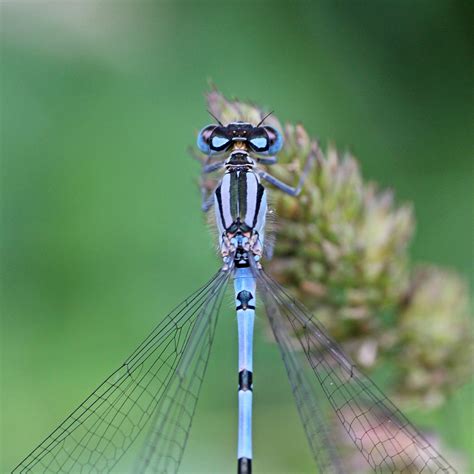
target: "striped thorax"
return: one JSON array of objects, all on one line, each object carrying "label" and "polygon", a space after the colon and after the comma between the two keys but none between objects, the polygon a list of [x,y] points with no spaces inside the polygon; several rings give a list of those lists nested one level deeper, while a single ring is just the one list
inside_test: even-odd
[{"label": "striped thorax", "polygon": [[217,169],[211,162],[217,158],[222,160],[217,162],[226,171],[214,193],[215,216],[220,239],[219,246],[221,255],[227,264],[231,258],[237,265],[245,262],[247,253],[251,252],[257,261],[261,256],[263,251],[264,231],[267,202],[265,189],[261,182],[258,164],[266,156],[278,152],[282,144],[281,134],[273,128],[242,122],[233,122],[225,126],[221,124],[205,127],[201,132],[198,139],[198,147],[209,155],[208,167],[213,171]]},{"label": "striped thorax", "polygon": [[227,166],[227,170],[214,194],[216,221],[221,239],[220,246],[221,256],[226,257],[233,254],[239,249],[252,252],[256,256],[261,256],[263,248],[263,237],[267,207],[265,190],[258,176],[253,170],[253,165],[235,165],[233,159],[240,161],[244,159],[241,152],[233,154]]}]

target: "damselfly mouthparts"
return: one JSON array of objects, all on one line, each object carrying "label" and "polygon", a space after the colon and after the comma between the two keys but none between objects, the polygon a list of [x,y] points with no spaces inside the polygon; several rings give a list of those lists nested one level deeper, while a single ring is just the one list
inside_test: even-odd
[{"label": "damselfly mouthparts", "polygon": [[[261,298],[281,353],[314,458],[321,473],[340,473],[344,471],[319,410],[319,401],[314,392],[314,382],[319,383],[343,428],[371,467],[377,472],[455,473],[454,469],[367,376],[360,372],[314,317],[263,270],[267,208],[267,191],[262,183],[267,182],[282,192],[295,196],[299,194],[313,162],[320,152],[317,146],[313,147],[296,186],[282,182],[264,170],[261,166],[275,164],[284,139],[279,131],[264,124],[264,119],[257,124],[238,122],[211,124],[200,131],[197,146],[208,157],[202,167],[203,174],[220,172],[221,176],[214,190],[208,194],[204,188],[202,208],[206,212],[214,207],[223,267],[208,282],[166,316],[126,361],[114,372],[37,447],[15,468],[13,472],[114,472],[123,455],[144,428],[148,425],[149,433],[133,472],[177,472],[182,458],[209,358],[221,302],[229,279],[233,279],[238,328],[239,365],[238,378],[238,473],[250,473],[252,469],[253,330],[257,295]],[[298,351],[294,344],[295,335],[301,346]],[[300,360],[300,353],[305,355],[305,362]]]}]

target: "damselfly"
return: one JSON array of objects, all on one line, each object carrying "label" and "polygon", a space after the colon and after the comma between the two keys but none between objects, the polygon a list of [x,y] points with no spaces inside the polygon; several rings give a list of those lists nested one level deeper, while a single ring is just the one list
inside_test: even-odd
[{"label": "damselfly", "polygon": [[114,372],[37,447],[19,463],[13,472],[113,472],[126,451],[145,427],[150,431],[133,472],[176,472],[182,459],[209,358],[221,302],[229,279],[233,280],[238,328],[238,473],[251,473],[252,466],[253,331],[257,297],[262,300],[275,338],[278,343],[314,459],[321,473],[340,473],[344,471],[325,426],[314,390],[316,381],[325,394],[344,430],[371,467],[377,472],[455,473],[454,469],[367,376],[360,371],[314,317],[263,270],[267,208],[267,192],[263,183],[269,183],[282,192],[294,196],[298,195],[313,162],[320,154],[318,146],[313,147],[296,186],[292,187],[269,174],[262,166],[274,164],[283,145],[282,134],[275,128],[264,124],[265,117],[257,124],[244,122],[216,123],[203,128],[198,137],[198,148],[208,156],[202,168],[203,174],[221,173],[217,185],[211,193],[203,192],[202,209],[207,212],[214,206],[222,267],[209,281],[167,315],[119,368]]}]

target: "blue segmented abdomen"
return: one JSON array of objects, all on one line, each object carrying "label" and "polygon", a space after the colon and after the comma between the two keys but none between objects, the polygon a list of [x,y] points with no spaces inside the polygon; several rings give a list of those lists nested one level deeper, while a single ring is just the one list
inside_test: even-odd
[{"label": "blue segmented abdomen", "polygon": [[215,196],[215,208],[217,225],[221,234],[225,232],[234,233],[238,231],[245,232],[255,230],[260,233],[263,233],[267,208],[266,195],[264,187],[261,184],[257,175],[251,171],[243,170],[231,170],[224,175],[220,186],[216,189]]},{"label": "blue segmented abdomen", "polygon": [[251,463],[252,455],[252,420],[253,376],[253,333],[255,316],[256,294],[256,281],[254,276],[250,267],[235,268],[234,279],[234,286],[238,328],[239,362],[238,360],[239,374],[238,384],[239,412],[238,451],[237,456],[240,462]]}]

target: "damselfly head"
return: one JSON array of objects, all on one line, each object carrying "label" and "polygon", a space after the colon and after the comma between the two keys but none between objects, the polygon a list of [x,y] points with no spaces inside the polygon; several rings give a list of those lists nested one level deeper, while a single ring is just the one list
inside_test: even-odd
[{"label": "damselfly head", "polygon": [[279,152],[283,144],[283,137],[275,128],[268,126],[255,126],[246,122],[232,122],[227,125],[218,125],[214,124],[204,127],[198,135],[197,144],[199,149],[204,153],[210,155],[239,149],[266,155],[274,155]]}]

